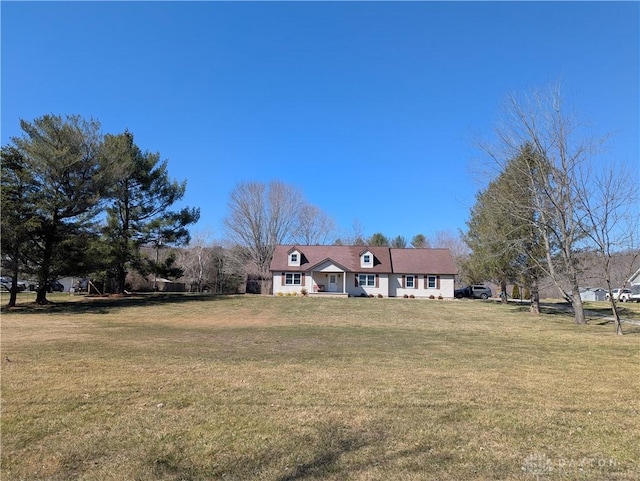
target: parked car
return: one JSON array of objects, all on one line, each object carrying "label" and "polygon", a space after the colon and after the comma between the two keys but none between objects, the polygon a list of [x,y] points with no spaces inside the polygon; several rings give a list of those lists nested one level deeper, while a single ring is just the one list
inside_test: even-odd
[{"label": "parked car", "polygon": [[[47,291],[50,292],[58,291],[59,292],[63,292],[65,289],[64,285],[59,282],[59,281],[55,280],[52,280],[48,283],[47,287]],[[39,283],[35,285],[35,290],[39,289],[40,286]]]},{"label": "parked car", "polygon": [[64,290],[64,286],[60,282],[56,280],[51,280],[48,286],[48,292],[55,292],[53,291],[63,292]]},{"label": "parked car", "polygon": [[[619,300],[622,302],[625,302],[631,300],[632,292],[630,289],[619,289],[617,288],[612,290],[612,292],[614,299]],[[609,293],[606,293],[605,297],[606,301],[610,299]]]},{"label": "parked car", "polygon": [[466,297],[468,298],[485,299],[492,297],[492,293],[491,289],[483,285],[471,285],[455,290],[454,293],[454,297],[460,299]]},{"label": "parked car", "polygon": [[[8,291],[10,291],[12,283],[12,277],[8,276],[4,276],[0,277],[0,289]],[[27,289],[27,284],[23,281],[18,280],[17,284],[17,288],[18,292],[21,292]]]}]

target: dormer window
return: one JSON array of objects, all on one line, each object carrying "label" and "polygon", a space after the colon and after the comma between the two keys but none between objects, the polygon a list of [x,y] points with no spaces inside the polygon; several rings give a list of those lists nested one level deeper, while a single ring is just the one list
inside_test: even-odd
[{"label": "dormer window", "polygon": [[290,252],[288,256],[288,265],[291,266],[300,266],[301,262],[301,255],[299,251],[295,250],[291,252]]},{"label": "dormer window", "polygon": [[370,252],[366,252],[361,255],[361,267],[366,268],[373,268],[374,264],[374,260],[373,256]]}]

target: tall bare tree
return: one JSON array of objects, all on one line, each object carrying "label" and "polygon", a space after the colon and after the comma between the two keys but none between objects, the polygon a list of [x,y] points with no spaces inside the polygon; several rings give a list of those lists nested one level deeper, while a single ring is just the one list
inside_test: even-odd
[{"label": "tall bare tree", "polygon": [[588,237],[597,256],[599,269],[605,279],[617,334],[623,335],[622,324],[615,297],[612,291],[612,279],[614,267],[614,257],[621,252],[629,252],[631,257],[625,277],[627,280],[633,273],[637,260],[640,256],[638,241],[639,218],[637,213],[638,205],[637,180],[631,172],[621,164],[604,169],[600,169],[596,172],[584,171],[578,181],[578,185],[581,191],[591,195],[581,195],[579,199],[581,208],[584,212],[583,223],[584,234]]},{"label": "tall bare tree", "polygon": [[291,186],[279,181],[272,181],[268,184],[257,182],[247,182],[238,184],[231,192],[228,203],[228,216],[223,220],[229,239],[241,246],[246,248],[257,274],[267,279],[275,245],[288,243],[293,240],[298,228],[298,223],[301,208],[306,205],[301,193]]},{"label": "tall bare tree", "polygon": [[335,223],[332,218],[319,208],[313,205],[308,204],[300,207],[297,229],[294,236],[295,242],[305,245],[327,245],[329,241],[335,237],[336,231]]}]

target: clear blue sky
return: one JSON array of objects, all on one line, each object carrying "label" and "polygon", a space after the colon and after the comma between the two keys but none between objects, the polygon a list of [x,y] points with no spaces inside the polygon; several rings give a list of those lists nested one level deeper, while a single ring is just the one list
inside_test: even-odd
[{"label": "clear blue sky", "polygon": [[113,2],[1,2],[2,27],[1,144],[20,134],[19,119],[31,120],[46,113],[82,115],[100,120],[105,134],[130,130],[141,149],[158,152],[169,161],[170,176],[188,183],[184,205],[201,207],[202,217],[195,230],[211,229],[215,237],[223,237],[222,218],[226,215],[228,194],[238,182],[280,180],[300,188],[307,200],[326,211],[347,234],[356,218],[367,236],[377,231],[395,237],[463,228],[480,182],[471,165],[482,156],[474,140],[489,134],[506,94],[562,81],[566,98],[598,133],[612,133],[608,155],[639,166],[639,142],[639,40],[640,4],[636,2],[276,2]]}]

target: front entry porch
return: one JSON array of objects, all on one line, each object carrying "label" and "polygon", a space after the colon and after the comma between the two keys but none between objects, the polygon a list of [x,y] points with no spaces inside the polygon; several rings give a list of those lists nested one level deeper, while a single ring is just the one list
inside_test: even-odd
[{"label": "front entry porch", "polygon": [[316,294],[342,294],[347,295],[346,284],[346,275],[343,271],[337,272],[315,271],[311,273],[312,283],[312,289],[311,293]]}]

